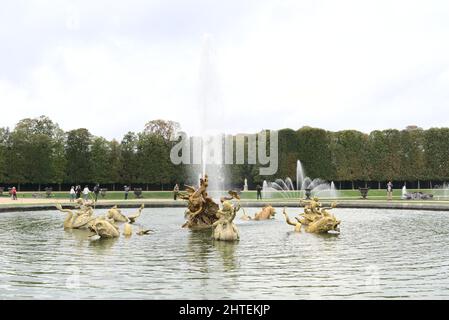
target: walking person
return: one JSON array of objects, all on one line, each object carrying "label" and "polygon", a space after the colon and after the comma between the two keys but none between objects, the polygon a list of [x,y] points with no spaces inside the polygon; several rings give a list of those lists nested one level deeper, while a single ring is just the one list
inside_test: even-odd
[{"label": "walking person", "polygon": [[258,199],[262,200],[262,188],[259,184],[256,186],[257,196],[257,200],[260,200]]},{"label": "walking person", "polygon": [[73,185],[70,190],[70,202],[74,202],[75,200],[76,195],[75,188]]},{"label": "walking person", "polygon": [[95,202],[97,202],[99,191],[100,193],[100,188],[99,184],[96,184],[93,190],[93,191],[95,195]]},{"label": "walking person", "polygon": [[15,187],[13,187],[11,191],[12,196],[12,200],[17,200],[17,191]]},{"label": "walking person", "polygon": [[393,184],[390,180],[387,184],[387,198],[388,200],[392,200],[393,188]]},{"label": "walking person", "polygon": [[125,195],[125,200],[129,199],[128,198],[129,190],[130,192],[130,187],[129,187],[125,185],[124,187]]},{"label": "walking person", "polygon": [[177,198],[179,191],[179,187],[177,183],[174,187],[173,191],[174,195],[172,196],[174,196],[174,200],[177,200]]},{"label": "walking person", "polygon": [[87,201],[90,193],[91,192],[88,187],[87,184],[83,190],[83,197],[84,201]]}]

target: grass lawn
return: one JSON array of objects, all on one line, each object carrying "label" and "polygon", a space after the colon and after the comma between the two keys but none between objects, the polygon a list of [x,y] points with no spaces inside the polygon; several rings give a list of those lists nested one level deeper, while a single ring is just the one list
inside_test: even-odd
[{"label": "grass lawn", "polygon": [[[170,191],[143,191],[142,193],[143,199],[173,199],[173,193]],[[294,200],[298,199],[298,192],[288,192],[284,193],[280,192],[271,192],[268,198],[275,200]],[[361,198],[359,190],[340,190],[338,199],[356,200]],[[368,199],[375,200],[387,200],[386,190],[371,189],[368,193]],[[124,200],[124,191],[108,191],[105,197],[99,196],[99,200]],[[40,199],[46,198],[45,190],[41,192],[18,192],[18,198],[33,198],[37,194]],[[421,189],[422,192],[434,194],[434,200],[449,200],[449,198],[443,198],[443,191],[435,189],[434,190],[426,189]],[[256,200],[257,196],[256,191],[246,191],[241,193],[242,200]],[[63,199],[69,199],[69,195],[68,192],[53,192],[50,198]],[[393,197],[396,201],[400,199],[402,190],[397,189],[393,191]],[[131,191],[128,198],[131,199],[138,199]],[[1,197],[9,197],[8,193],[5,191]],[[419,190],[412,190],[412,189],[407,192],[414,192]],[[213,191],[209,193],[214,197],[214,193]]]}]

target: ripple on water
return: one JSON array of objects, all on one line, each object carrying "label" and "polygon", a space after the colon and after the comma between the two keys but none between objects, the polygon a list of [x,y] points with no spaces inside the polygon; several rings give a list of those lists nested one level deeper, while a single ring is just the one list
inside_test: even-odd
[{"label": "ripple on water", "polygon": [[[228,243],[211,240],[211,232],[193,232],[180,228],[183,222],[183,208],[145,209],[134,230],[140,225],[156,230],[148,236],[91,241],[88,231],[75,230],[67,231],[62,230],[63,215],[56,211],[40,212],[2,213],[0,219],[0,298],[83,299],[101,298],[120,299],[150,298],[155,299],[302,299],[449,298],[449,254],[447,250],[449,230],[448,213],[411,211],[336,209],[335,214],[342,220],[341,234],[324,236],[293,232],[280,215],[275,220],[258,222],[236,220],[242,239],[237,243]],[[255,213],[257,208],[248,208],[247,214]],[[288,209],[291,217],[298,210]],[[126,215],[135,211],[124,209]]]}]

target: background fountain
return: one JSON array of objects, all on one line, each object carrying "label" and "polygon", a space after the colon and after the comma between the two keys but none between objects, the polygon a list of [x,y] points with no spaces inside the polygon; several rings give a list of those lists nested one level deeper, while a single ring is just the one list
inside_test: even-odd
[{"label": "background fountain", "polygon": [[402,190],[401,199],[407,199],[407,191],[405,183],[404,186],[403,185]]},{"label": "background fountain", "polygon": [[296,187],[295,189],[292,179],[288,177],[283,180],[281,179],[277,179],[273,182],[268,182],[264,181],[263,192],[263,198],[271,198],[275,195],[280,195],[285,198],[305,198],[306,189],[309,189],[312,197],[316,196],[322,198],[336,198],[339,196],[338,191],[335,186],[334,181],[330,183],[320,178],[311,179],[305,175],[305,171],[299,159],[297,162],[296,175]]},{"label": "background fountain", "polygon": [[441,196],[444,200],[448,200],[449,196],[449,185],[445,182],[444,181],[442,188],[442,192]]},{"label": "background fountain", "polygon": [[448,185],[445,181],[441,186],[434,186],[432,190],[432,193],[437,200],[449,200],[449,183]]},{"label": "background fountain", "polygon": [[304,179],[304,171],[301,163],[300,160],[297,160],[296,174],[296,178],[297,190],[301,190],[303,189],[302,186]]},{"label": "background fountain", "polygon": [[268,184],[266,180],[263,181],[262,190],[262,197],[263,199],[267,198],[271,198],[271,192],[269,190]]}]

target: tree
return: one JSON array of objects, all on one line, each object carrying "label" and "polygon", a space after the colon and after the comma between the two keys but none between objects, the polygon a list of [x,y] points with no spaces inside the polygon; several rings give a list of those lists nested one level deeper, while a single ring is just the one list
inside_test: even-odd
[{"label": "tree", "polygon": [[174,166],[170,159],[170,150],[169,145],[162,136],[154,134],[148,134],[142,133],[138,135],[137,152],[137,158],[139,165],[139,178],[138,182],[143,183],[156,183],[162,185],[174,181]]},{"label": "tree", "polygon": [[278,131],[278,155],[279,167],[277,175],[283,178],[289,177],[295,180],[296,178],[296,172],[297,160],[300,160],[300,148],[298,136],[297,132],[291,129],[283,129]]},{"label": "tree", "polygon": [[424,136],[424,156],[426,171],[426,175],[428,179],[443,180],[449,180],[449,128],[432,128],[425,131]]},{"label": "tree", "polygon": [[0,128],[0,183],[5,182],[7,179],[7,164],[8,158],[7,160],[8,150],[8,145],[10,133],[8,128]]},{"label": "tree", "polygon": [[330,146],[330,136],[326,130],[316,128],[304,127],[297,131],[297,141],[299,158],[306,169],[307,176],[314,178],[320,178],[328,180],[331,180],[335,178],[335,169],[332,162],[332,156]]},{"label": "tree", "polygon": [[10,160],[11,180],[20,183],[25,182],[39,184],[39,190],[41,184],[54,181],[55,177],[55,156],[56,138],[62,134],[62,131],[57,124],[53,123],[48,117],[42,116],[41,117],[32,119],[29,118],[21,120],[16,126],[11,135],[11,158]]},{"label": "tree", "polygon": [[109,164],[109,182],[113,184],[114,185],[113,189],[115,190],[115,184],[120,182],[120,166],[121,152],[120,143],[113,139],[109,144],[109,150],[108,159],[107,163]]},{"label": "tree", "polygon": [[90,153],[92,136],[87,129],[81,128],[80,129],[72,130],[67,133],[67,139],[65,151],[67,163],[66,170],[66,181],[72,183],[92,182],[92,168],[91,155]]},{"label": "tree", "polygon": [[169,141],[173,134],[175,134],[180,128],[180,127],[179,123],[172,121],[168,121],[159,119],[157,120],[152,120],[146,123],[144,130],[144,133],[150,135],[154,134],[159,136],[163,138],[165,141]]},{"label": "tree", "polygon": [[[140,182],[158,183],[162,185],[181,178],[185,178],[183,173],[185,168],[181,166],[175,167],[170,158],[170,151],[175,142],[170,140],[180,128],[179,123],[173,121],[159,120],[151,120],[146,124],[143,132],[139,134],[138,141],[137,155],[139,160],[140,168]],[[175,176],[175,174],[181,174],[181,176]]]},{"label": "tree", "polygon": [[55,133],[53,140],[53,154],[52,159],[53,175],[52,182],[58,183],[59,185],[63,183],[65,179],[66,175],[66,166],[67,164],[65,152],[66,138],[67,137],[64,131],[58,128]]},{"label": "tree", "polygon": [[101,184],[112,182],[111,178],[113,175],[110,166],[110,151],[110,144],[107,140],[102,137],[93,138],[90,155],[92,166],[91,170],[92,174],[91,178],[89,181]]},{"label": "tree", "polygon": [[369,142],[368,160],[371,167],[371,174],[370,178],[375,181],[397,180],[401,180],[401,156],[400,133],[399,131],[390,129],[381,131],[377,130],[370,133],[369,138]]},{"label": "tree", "polygon": [[426,170],[424,154],[424,132],[421,128],[412,129],[402,130],[400,133],[401,157],[400,161],[401,165],[401,178],[404,180],[419,180],[425,178],[425,170]]},{"label": "tree", "polygon": [[121,142],[120,146],[121,150],[120,167],[120,174],[121,182],[127,184],[133,183],[137,181],[138,171],[138,164],[136,156],[137,148],[137,138],[136,134],[132,132],[128,132],[124,137]]},{"label": "tree", "polygon": [[[171,135],[181,127],[174,121],[154,120],[147,123],[144,130],[139,133],[128,132],[120,143],[115,140],[109,141],[101,137],[93,137],[86,128],[76,129],[66,133],[48,117],[43,116],[36,118],[27,118],[19,121],[12,132],[7,128],[0,128],[0,183],[27,183],[40,184],[69,182],[74,183],[91,182],[106,183],[142,183],[156,185],[186,181],[187,165],[174,165],[170,159],[170,150],[176,142],[170,140]],[[449,180],[449,128],[433,128],[426,131],[413,126],[401,131],[395,130],[372,131],[369,135],[353,130],[330,132],[316,128],[304,127],[298,130],[284,129],[278,131],[279,141],[279,171],[271,176],[259,176],[260,163],[250,163],[225,165],[233,185],[243,186],[243,180],[247,177],[249,185],[279,178],[296,178],[296,161],[301,160],[310,178],[322,178],[328,180],[347,180],[384,181],[390,179],[398,181],[426,180],[437,180],[441,182]],[[245,151],[249,141],[245,138]]]},{"label": "tree", "polygon": [[335,169],[336,179],[341,181],[348,180],[352,182],[355,180],[362,180],[367,181],[369,178],[369,165],[367,161],[368,151],[367,145],[368,143],[368,135],[362,133],[354,130],[345,130],[343,131],[336,132],[331,135],[332,162],[333,162]]}]

